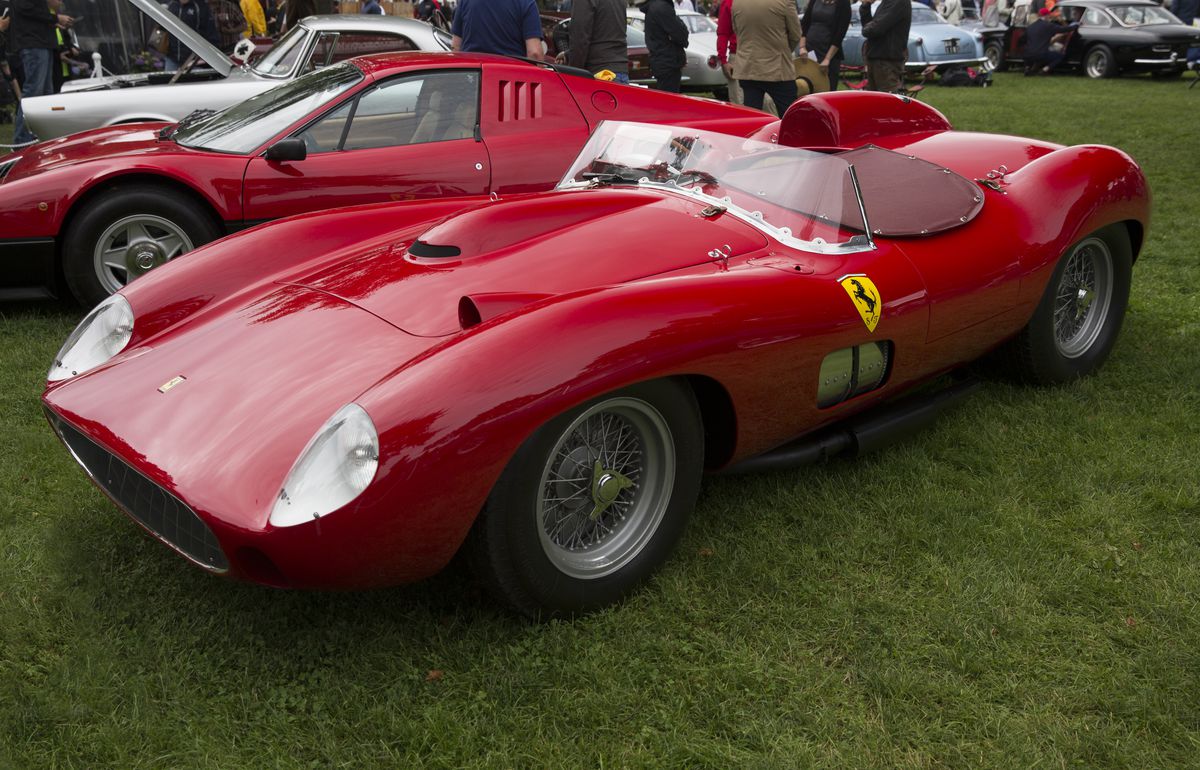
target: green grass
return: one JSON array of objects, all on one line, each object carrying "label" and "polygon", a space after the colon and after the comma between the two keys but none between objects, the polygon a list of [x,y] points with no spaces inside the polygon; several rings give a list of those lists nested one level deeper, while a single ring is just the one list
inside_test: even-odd
[{"label": "green grass", "polygon": [[913,441],[863,460],[753,477],[709,479],[682,547],[656,580],[622,606],[573,622],[530,625],[494,607],[458,569],[416,586],[359,594],[282,592],[208,578],[144,535],[91,487],[46,426],[36,399],[50,358],[81,312],[58,303],[0,303],[0,726],[0,768],[63,767],[755,767],[1195,767],[1200,755],[1200,490],[1196,469],[1200,330],[1195,125],[1200,89],[1142,78],[1100,82],[1003,75],[993,89],[927,89],[923,95],[959,127],[1120,146],[1145,166],[1155,197],[1155,221],[1135,273],[1132,303],[1122,337],[1100,375],[1064,389],[1042,390],[994,384]]}]

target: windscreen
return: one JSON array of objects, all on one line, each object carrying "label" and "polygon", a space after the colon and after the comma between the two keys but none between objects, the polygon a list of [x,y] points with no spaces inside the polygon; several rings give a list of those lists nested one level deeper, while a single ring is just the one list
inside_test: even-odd
[{"label": "windscreen", "polygon": [[781,237],[826,244],[847,243],[865,230],[860,202],[851,178],[849,163],[835,156],[700,130],[626,122],[604,122],[598,127],[560,183],[559,190],[592,185],[628,185],[657,186],[677,190],[727,208]]},{"label": "windscreen", "polygon": [[338,97],[363,79],[361,70],[347,62],[318,70],[264,92],[193,124],[184,123],[174,135],[175,141],[182,145],[220,152],[243,154],[252,152],[283,129]]},{"label": "windscreen", "polygon": [[302,26],[295,26],[276,42],[268,52],[258,61],[252,65],[252,69],[259,74],[268,77],[281,77],[290,74],[294,68],[297,60],[304,52],[304,44],[308,36],[308,30]]}]

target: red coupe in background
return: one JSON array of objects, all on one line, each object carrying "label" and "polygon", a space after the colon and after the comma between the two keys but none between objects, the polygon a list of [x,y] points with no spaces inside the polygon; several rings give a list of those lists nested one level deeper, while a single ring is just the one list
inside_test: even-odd
[{"label": "red coupe in background", "polygon": [[43,401],[51,424],[94,481],[140,525],[202,569],[277,586],[354,589],[413,581],[439,571],[462,546],[497,597],[531,616],[567,615],[615,602],[660,567],[680,535],[698,494],[701,471],[781,467],[876,448],[919,427],[973,384],[943,376],[987,354],[1003,359],[1007,373],[1035,383],[1061,383],[1092,372],[1103,363],[1117,339],[1149,217],[1149,192],[1139,167],[1120,150],[953,131],[943,116],[926,105],[890,95],[842,92],[807,96],[752,140],[690,128],[609,121],[599,126],[554,192],[366,206],[298,216],[237,235],[175,261],[103,302],[73,332],[53,363]]},{"label": "red coupe in background", "polygon": [[193,248],[250,225],[298,213],[364,203],[448,196],[547,190],[557,182],[596,124],[605,119],[667,122],[747,135],[771,119],[765,114],[735,106],[594,80],[570,70],[494,56],[405,52],[358,58],[315,71],[215,114],[196,114],[176,124],[131,124],[98,129],[42,143],[0,161],[0,296],[39,296],[54,290],[61,274],[72,293],[84,304],[94,304],[141,274]]}]

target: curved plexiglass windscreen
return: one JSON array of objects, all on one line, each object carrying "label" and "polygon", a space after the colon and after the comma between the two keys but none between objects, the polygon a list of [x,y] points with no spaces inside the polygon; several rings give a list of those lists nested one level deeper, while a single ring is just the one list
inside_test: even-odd
[{"label": "curved plexiglass windscreen", "polygon": [[185,146],[227,153],[246,154],[255,150],[286,127],[340,96],[364,78],[362,71],[348,62],[318,70],[259,94],[213,115],[191,122],[185,119],[174,136],[176,142]]},{"label": "curved plexiglass windscreen", "polygon": [[777,236],[812,243],[837,244],[866,243],[862,206],[852,178],[850,164],[835,156],[689,128],[622,122],[604,122],[596,130],[560,183],[559,189],[599,186],[638,185],[674,190],[721,207]]}]

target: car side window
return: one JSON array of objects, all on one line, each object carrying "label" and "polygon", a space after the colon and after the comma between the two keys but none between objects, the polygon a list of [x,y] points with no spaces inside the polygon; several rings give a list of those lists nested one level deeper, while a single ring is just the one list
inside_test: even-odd
[{"label": "car side window", "polygon": [[392,79],[364,92],[356,99],[321,118],[301,134],[310,153],[357,150],[473,138],[478,117],[479,75],[474,71],[464,72],[440,72]]},{"label": "car side window", "polygon": [[1102,11],[1094,8],[1089,8],[1084,13],[1081,24],[1086,27],[1106,27],[1110,26],[1110,21],[1106,14]]},{"label": "car side window", "polygon": [[326,64],[336,63],[355,56],[395,51],[414,51],[419,49],[411,39],[401,35],[374,33],[357,33],[343,32],[338,37],[334,46],[332,58]]},{"label": "car side window", "polygon": [[300,72],[304,73],[309,72],[327,65],[332,51],[339,35],[335,32],[324,32],[319,35],[307,62]]},{"label": "car side window", "polygon": [[1023,5],[1016,7],[1013,11],[1011,21],[1011,26],[1018,27],[1026,27],[1028,18],[1029,5]]}]

